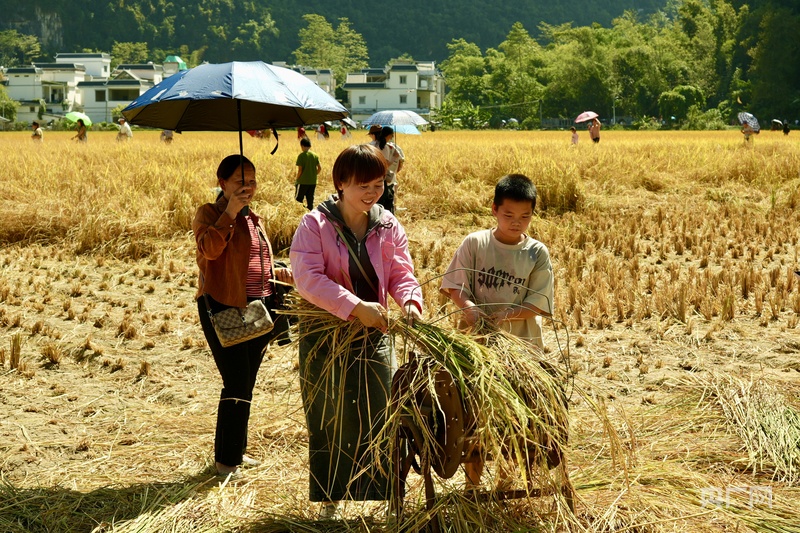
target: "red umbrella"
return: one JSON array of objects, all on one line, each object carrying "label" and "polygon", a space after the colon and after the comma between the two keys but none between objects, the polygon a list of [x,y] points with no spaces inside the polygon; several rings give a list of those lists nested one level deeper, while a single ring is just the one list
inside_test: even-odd
[{"label": "red umbrella", "polygon": [[598,117],[599,115],[596,113],[592,111],[586,111],[582,113],[575,119],[574,123],[578,123],[585,122],[593,119]]}]

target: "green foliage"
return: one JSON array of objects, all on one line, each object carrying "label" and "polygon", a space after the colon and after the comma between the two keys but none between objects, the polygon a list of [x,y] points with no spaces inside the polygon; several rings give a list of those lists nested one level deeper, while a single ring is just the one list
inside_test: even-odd
[{"label": "green foliage", "polygon": [[646,130],[650,131],[654,130],[658,130],[661,128],[661,124],[657,117],[651,116],[643,116],[632,123],[632,128],[639,130]]},{"label": "green foliage", "polygon": [[670,121],[683,121],[687,116],[690,108],[701,109],[705,104],[705,99],[699,88],[687,85],[682,85],[661,94],[658,100],[659,108],[661,116]]},{"label": "green foliage", "polygon": [[469,102],[448,98],[444,100],[442,107],[436,113],[437,119],[441,122],[442,126],[448,129],[478,129],[483,127],[483,125],[489,121],[490,115],[487,111],[483,110]]},{"label": "green foliage", "polygon": [[686,97],[678,92],[673,90],[662,93],[658,98],[660,114],[668,120],[682,120],[686,115],[688,111],[688,107]]},{"label": "green foliage", "polygon": [[8,30],[4,31],[0,31],[0,66],[11,67],[30,64],[34,60],[41,56],[41,49],[39,41],[36,36],[22,34],[15,30]]},{"label": "green foliage", "polygon": [[709,109],[703,112],[699,106],[695,105],[689,108],[686,119],[681,126],[681,129],[688,130],[721,130],[726,129],[726,124],[723,118],[722,112],[716,108]]},{"label": "green foliage", "polygon": [[12,122],[16,120],[18,103],[10,98],[5,88],[0,84],[0,117],[6,118]]},{"label": "green foliage", "polygon": [[124,115],[122,115],[122,111],[126,106],[126,104],[120,104],[115,107],[111,110],[112,123],[116,125],[118,120]]},{"label": "green foliage", "polygon": [[455,101],[467,102],[473,105],[478,105],[486,100],[486,86],[484,81],[485,69],[484,59],[480,50],[476,44],[468,42],[463,39],[456,39],[447,45],[450,52],[448,59],[441,63],[440,67],[446,79],[450,93],[449,98]]},{"label": "green foliage", "polygon": [[310,67],[332,69],[338,84],[343,84],[348,73],[368,66],[368,52],[366,44],[362,36],[353,30],[347,18],[339,18],[339,24],[336,29],[321,15],[310,14],[302,16],[307,25],[299,31],[300,47],[294,51],[296,62],[301,65]]},{"label": "green foliage", "polygon": [[415,60],[413,58],[409,53],[404,53],[398,57],[390,59],[388,62],[389,65],[392,65],[396,63],[414,63]]},{"label": "green foliage", "polygon": [[120,43],[116,41],[112,47],[111,55],[112,57],[112,70],[121,64],[139,64],[146,63],[149,58],[148,46],[146,42],[133,43],[129,42]]},{"label": "green foliage", "polygon": [[777,7],[758,14],[762,17],[759,26],[760,39],[750,51],[753,58],[752,66],[748,73],[752,81],[752,105],[768,118],[787,118],[800,116],[800,70],[797,59],[800,55],[800,39],[797,34],[800,30],[800,14],[786,7]]}]

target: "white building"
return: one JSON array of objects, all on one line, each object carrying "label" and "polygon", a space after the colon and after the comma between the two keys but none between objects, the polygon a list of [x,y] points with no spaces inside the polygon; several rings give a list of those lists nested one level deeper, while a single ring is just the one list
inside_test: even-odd
[{"label": "white building", "polygon": [[431,110],[441,106],[445,90],[444,79],[432,60],[423,62],[398,62],[382,68],[367,68],[355,73],[348,73],[343,89],[348,93],[349,107],[354,120],[363,120],[378,111],[403,109],[413,111],[429,119]]},{"label": "white building", "polygon": [[336,84],[335,77],[331,69],[320,69],[294,65],[290,66],[285,61],[275,61],[271,64],[275,66],[291,69],[301,74],[312,81],[325,91],[331,96],[335,98]]},{"label": "white building", "polygon": [[83,111],[94,122],[110,122],[114,121],[113,110],[119,106],[125,107],[153,86],[153,83],[125,73],[114,79],[86,81],[79,83],[78,88],[82,93],[83,103]]},{"label": "white building", "polygon": [[162,81],[164,77],[164,68],[160,65],[154,64],[152,62],[144,64],[119,64],[110,77],[117,80],[122,76],[127,75],[133,78],[147,81],[156,84]]},{"label": "white building", "polygon": [[40,109],[44,103],[46,114],[60,115],[81,104],[78,84],[85,79],[85,68],[82,64],[63,63],[36,63],[27,67],[16,67],[7,69],[5,73],[6,79],[6,90],[11,99],[20,103],[17,111],[17,121],[28,122],[38,119]]},{"label": "white building", "polygon": [[57,53],[55,59],[56,63],[77,63],[84,66],[86,75],[88,79],[101,78],[109,78],[111,69],[111,58],[110,54],[104,53]]}]

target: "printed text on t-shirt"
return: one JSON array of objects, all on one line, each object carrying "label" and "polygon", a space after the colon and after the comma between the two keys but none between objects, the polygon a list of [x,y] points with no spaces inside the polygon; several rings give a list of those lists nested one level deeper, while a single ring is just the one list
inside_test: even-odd
[{"label": "printed text on t-shirt", "polygon": [[502,289],[506,284],[513,285],[513,291],[515,294],[519,293],[519,287],[524,284],[525,279],[515,277],[512,273],[501,270],[497,270],[493,267],[488,270],[483,269],[478,273],[477,280],[478,286],[497,290]]}]

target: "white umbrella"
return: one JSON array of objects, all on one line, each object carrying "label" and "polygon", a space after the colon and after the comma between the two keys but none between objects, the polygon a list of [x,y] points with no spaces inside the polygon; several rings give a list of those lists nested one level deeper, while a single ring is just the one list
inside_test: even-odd
[{"label": "white umbrella", "polygon": [[390,110],[376,112],[367,119],[361,122],[364,125],[402,125],[424,125],[429,123],[415,112],[407,110]]}]

